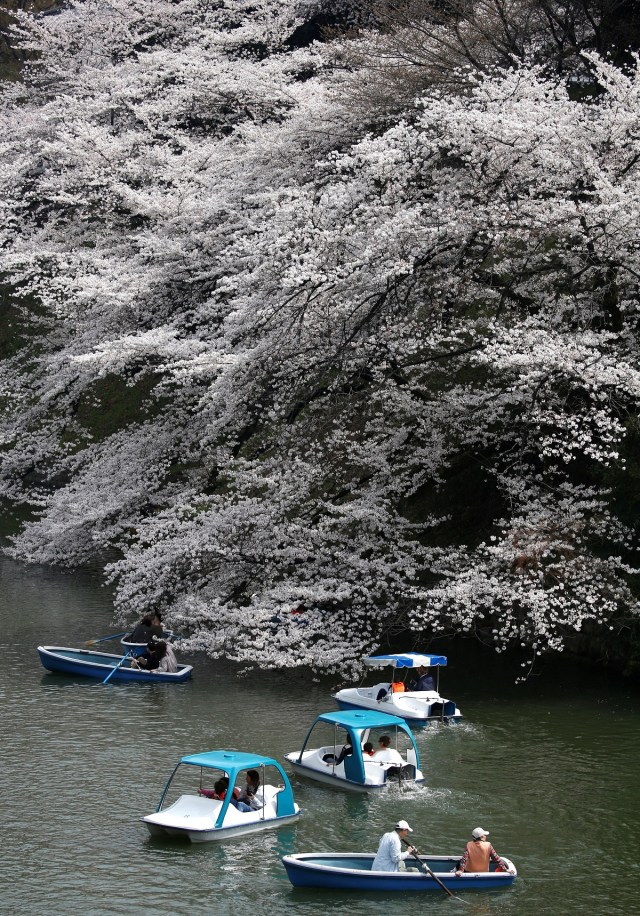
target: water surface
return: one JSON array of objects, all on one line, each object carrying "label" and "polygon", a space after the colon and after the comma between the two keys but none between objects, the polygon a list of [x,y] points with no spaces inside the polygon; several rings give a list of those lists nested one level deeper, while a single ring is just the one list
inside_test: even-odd
[{"label": "water surface", "polygon": [[[457,700],[466,718],[460,726],[417,732],[428,785],[406,792],[396,788],[374,798],[337,792],[291,778],[303,814],[296,825],[218,844],[191,845],[150,839],[139,817],[154,810],[167,777],[180,755],[223,746],[281,756],[298,747],[316,714],[333,708],[331,679],[317,682],[295,673],[237,675],[236,668],[193,655],[193,682],[182,685],[106,685],[43,672],[35,649],[39,643],[78,646],[90,638],[113,632],[110,594],[92,575],[26,567],[0,558],[0,602],[2,657],[0,680],[4,738],[0,747],[3,825],[0,884],[3,914],[129,914],[134,906],[159,914],[323,914],[330,910],[357,915],[384,910],[477,916],[526,916],[530,914],[612,916],[637,913],[640,870],[636,836],[640,812],[637,785],[640,748],[637,688],[601,671],[559,660],[523,686],[513,684],[516,668],[472,644],[458,641],[432,647],[450,656],[441,691]],[[375,851],[379,837],[401,817],[416,829],[412,838],[421,850],[441,855],[461,852],[473,826],[488,828],[497,850],[515,860],[521,875],[512,890],[466,894],[467,906],[441,895],[368,895],[292,889],[279,859],[284,853],[312,851]]]}]

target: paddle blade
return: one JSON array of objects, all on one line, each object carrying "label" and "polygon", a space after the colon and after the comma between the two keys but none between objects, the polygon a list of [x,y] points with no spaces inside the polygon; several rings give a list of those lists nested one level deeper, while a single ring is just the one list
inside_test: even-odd
[{"label": "paddle blade", "polygon": [[101,638],[92,639],[85,642],[85,645],[90,646],[95,645],[104,641],[108,641],[122,637],[126,635],[128,631],[125,631],[115,634],[108,635]]}]

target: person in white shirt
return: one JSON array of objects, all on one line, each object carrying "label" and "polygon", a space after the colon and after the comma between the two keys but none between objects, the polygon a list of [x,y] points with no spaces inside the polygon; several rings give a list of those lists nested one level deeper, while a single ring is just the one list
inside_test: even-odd
[{"label": "person in white shirt", "polygon": [[382,735],[379,740],[379,748],[374,755],[374,760],[382,762],[388,762],[403,765],[405,762],[398,751],[391,747],[391,738],[387,735]]},{"label": "person in white shirt", "polygon": [[411,855],[417,854],[416,850],[410,845],[405,853],[402,849],[401,842],[408,834],[413,831],[406,820],[399,820],[392,831],[384,834],[381,838],[376,856],[371,867],[371,871],[399,872],[402,861]]}]

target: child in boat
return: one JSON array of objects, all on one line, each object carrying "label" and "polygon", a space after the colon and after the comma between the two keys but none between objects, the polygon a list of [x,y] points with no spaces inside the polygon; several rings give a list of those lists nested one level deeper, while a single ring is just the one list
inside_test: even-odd
[{"label": "child in boat", "polygon": [[[229,778],[225,776],[217,780],[216,781],[212,790],[203,788],[202,787],[198,789],[199,794],[214,800],[224,800],[228,791],[229,783]],[[240,793],[238,789],[234,787],[232,794],[232,801],[238,798]]]},{"label": "child in boat", "polygon": [[363,744],[363,756],[373,757],[375,752],[373,743],[368,741]]}]

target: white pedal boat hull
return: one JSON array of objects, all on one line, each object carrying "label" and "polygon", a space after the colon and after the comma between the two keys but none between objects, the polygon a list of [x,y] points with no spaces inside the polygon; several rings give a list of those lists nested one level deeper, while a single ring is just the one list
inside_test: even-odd
[{"label": "white pedal boat hull", "polygon": [[264,786],[264,793],[267,800],[263,809],[243,813],[230,804],[221,827],[215,827],[223,802],[219,800],[215,800],[194,795],[181,795],[174,804],[160,811],[142,818],[152,836],[163,836],[182,837],[194,843],[210,842],[253,833],[280,826],[297,820],[301,811],[297,805],[294,815],[277,816],[275,799],[278,790],[270,786]]}]

